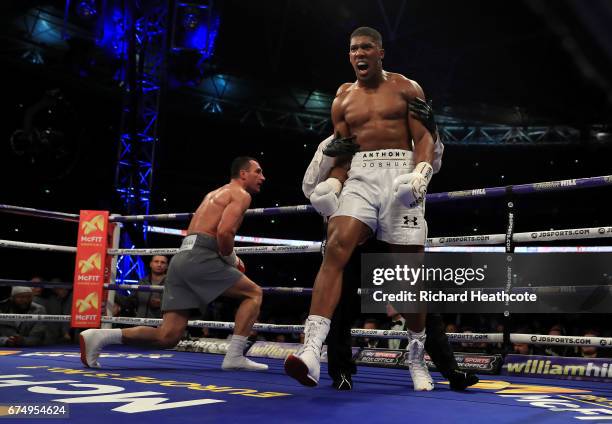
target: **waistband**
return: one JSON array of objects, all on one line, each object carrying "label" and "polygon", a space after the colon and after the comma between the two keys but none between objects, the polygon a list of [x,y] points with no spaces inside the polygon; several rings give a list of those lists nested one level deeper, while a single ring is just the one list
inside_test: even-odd
[{"label": "waistband", "polygon": [[414,166],[413,152],[409,150],[399,149],[382,149],[380,150],[357,152],[353,157],[351,164],[351,169],[370,168],[388,169],[397,168],[409,168]]},{"label": "waistband", "polygon": [[179,249],[179,251],[187,250],[191,250],[195,247],[201,247],[209,249],[214,251],[218,251],[218,248],[216,238],[204,233],[199,233],[186,236],[183,240]]}]

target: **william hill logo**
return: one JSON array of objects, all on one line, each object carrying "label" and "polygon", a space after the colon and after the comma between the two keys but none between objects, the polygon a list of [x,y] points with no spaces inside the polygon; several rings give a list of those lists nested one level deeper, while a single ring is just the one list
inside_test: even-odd
[{"label": "william hill logo", "polygon": [[88,235],[93,232],[98,231],[104,231],[104,219],[103,215],[95,215],[91,220],[85,221],[81,224],[81,226],[85,235]]},{"label": "william hill logo", "polygon": [[91,271],[100,270],[101,268],[101,253],[95,253],[88,258],[89,259],[84,259],[80,260],[78,265],[80,273],[87,273]]},{"label": "william hill logo", "polygon": [[592,362],[584,364],[553,364],[551,360],[534,359],[521,363],[508,362],[506,366],[509,374],[514,375],[521,374],[552,375],[550,376],[585,377],[612,378],[612,363],[604,363],[598,365]]}]

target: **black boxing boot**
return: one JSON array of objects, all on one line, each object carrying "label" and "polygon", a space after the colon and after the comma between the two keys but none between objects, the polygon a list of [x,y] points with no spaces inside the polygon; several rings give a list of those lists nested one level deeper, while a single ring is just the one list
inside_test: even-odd
[{"label": "black boxing boot", "polygon": [[452,369],[445,377],[449,380],[451,390],[462,391],[468,387],[473,385],[479,382],[478,376],[472,373],[467,372],[456,369]]}]

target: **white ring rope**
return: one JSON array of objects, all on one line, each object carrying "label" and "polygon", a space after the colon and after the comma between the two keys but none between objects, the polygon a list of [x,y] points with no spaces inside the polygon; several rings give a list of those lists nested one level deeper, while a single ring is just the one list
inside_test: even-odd
[{"label": "white ring rope", "polygon": [[[612,226],[598,227],[517,233],[513,234],[513,240],[518,243],[528,243],[532,242],[608,238],[612,238]],[[489,245],[505,244],[505,234],[490,234],[488,235],[472,235],[428,238],[427,246],[435,247],[442,246]],[[314,242],[308,245],[298,246],[261,246],[235,247],[237,254],[284,254],[320,252],[320,242]],[[5,240],[0,240],[0,247],[33,250],[68,252],[76,252],[76,247]],[[179,252],[179,248],[145,248],[143,249],[108,249],[108,254],[117,255],[145,256],[150,255],[173,255]]]},{"label": "white ring rope", "polygon": [[[608,285],[587,285],[573,286],[569,285],[555,286],[536,286],[531,285],[523,287],[513,287],[511,291],[521,293],[525,291],[546,294],[571,294],[586,290],[593,291],[597,289],[612,292],[612,286]],[[26,280],[0,279],[0,286],[10,286],[14,285],[30,287],[53,288],[73,288],[73,282],[34,282]],[[102,286],[107,290],[130,290],[149,293],[150,292],[163,293],[166,287],[162,285],[134,284],[108,284],[106,283]],[[265,294],[286,295],[312,295],[313,288],[300,287],[265,286],[261,288]],[[484,291],[496,291],[499,289],[493,287],[481,289]],[[357,294],[362,295],[365,291],[358,287]],[[456,291],[463,290],[456,287]]]},{"label": "white ring rope", "polygon": [[[510,334],[510,343],[517,343],[568,346],[588,346],[612,348],[612,338],[585,336],[555,336],[518,333],[520,334]],[[447,333],[448,341],[458,343],[485,343],[494,344],[503,342],[503,333]],[[70,315],[64,315],[4,314],[0,314],[0,321],[41,322],[70,322]],[[366,337],[390,339],[408,339],[408,331],[357,329],[351,329],[351,335],[355,337]],[[304,325],[283,325],[260,323],[255,323],[253,329],[260,332],[273,333],[303,333]],[[102,317],[102,322],[120,324],[155,326],[161,325],[162,319],[127,317]],[[225,322],[194,320],[189,320],[187,326],[232,331],[235,323]]]},{"label": "white ring rope", "polygon": [[12,248],[28,250],[48,251],[76,253],[76,247],[58,245],[46,244],[33,243],[29,242],[25,242],[6,240],[0,240],[0,248]]}]

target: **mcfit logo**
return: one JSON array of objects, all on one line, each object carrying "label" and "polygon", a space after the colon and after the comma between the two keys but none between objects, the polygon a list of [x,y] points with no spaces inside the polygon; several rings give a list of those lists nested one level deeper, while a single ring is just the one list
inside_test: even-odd
[{"label": "mcfit logo", "polygon": [[101,257],[100,253],[95,253],[85,260],[79,260],[79,271],[82,273],[87,273],[92,270],[101,270]]},{"label": "mcfit logo", "polygon": [[104,227],[104,219],[102,215],[95,215],[92,219],[88,221],[84,221],[81,225],[85,235],[88,235],[93,232],[98,231],[102,231]]},{"label": "mcfit logo", "polygon": [[79,299],[75,302],[79,313],[82,313],[92,308],[97,309],[98,307],[98,296],[96,292],[91,292],[83,299]]}]

